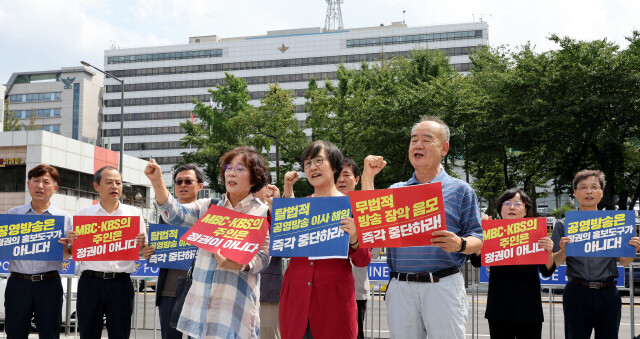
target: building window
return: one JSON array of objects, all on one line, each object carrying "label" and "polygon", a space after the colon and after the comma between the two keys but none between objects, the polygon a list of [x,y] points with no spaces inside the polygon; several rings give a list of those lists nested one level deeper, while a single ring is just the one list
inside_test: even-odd
[{"label": "building window", "polygon": [[[186,59],[198,58],[221,57],[222,55],[222,49],[215,49],[211,50],[187,51],[183,52],[161,53],[136,55],[120,56],[108,57],[108,64],[141,62],[171,60]],[[195,42],[199,42],[199,38],[198,40]]]},{"label": "building window", "polygon": [[50,92],[48,93],[43,93],[21,94],[13,94],[9,95],[9,99],[11,103],[35,102],[57,101],[61,101],[61,92]]},{"label": "building window", "polygon": [[0,192],[25,192],[26,178],[26,165],[18,165],[16,166],[10,166],[0,167]]},{"label": "building window", "polygon": [[[74,83],[73,90],[73,109],[72,132],[72,138],[78,141],[79,131],[79,111],[80,89],[80,83]],[[59,132],[59,124],[58,126],[58,134]]]},{"label": "building window", "polygon": [[11,112],[13,116],[19,119],[27,119],[31,118],[32,113],[35,118],[43,118],[60,117],[60,113],[61,109],[59,108],[54,108],[50,109],[45,109],[23,110],[16,110]]}]

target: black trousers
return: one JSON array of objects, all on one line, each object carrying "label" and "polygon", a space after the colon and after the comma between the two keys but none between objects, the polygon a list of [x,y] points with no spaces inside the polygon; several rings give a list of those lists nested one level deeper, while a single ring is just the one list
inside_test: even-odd
[{"label": "black trousers", "polygon": [[367,306],[367,300],[356,300],[357,304],[358,318],[358,339],[364,339],[364,322],[366,314]]},{"label": "black trousers", "polygon": [[518,324],[512,323],[514,322],[504,321],[488,320],[490,335],[490,339],[540,339],[542,331],[542,323]]},{"label": "black trousers", "polygon": [[131,318],[133,311],[133,307],[134,289],[130,278],[103,279],[98,277],[90,276],[83,273],[78,282],[77,317],[80,335],[81,339],[97,339],[101,337],[103,326],[103,316],[106,317],[106,324],[109,339],[120,339],[129,338],[131,326]]},{"label": "black trousers", "polygon": [[28,338],[31,327],[31,319],[34,318],[36,327],[40,338],[60,338],[63,295],[63,290],[60,277],[56,276],[42,281],[34,282],[27,280],[9,277],[5,292],[5,327],[8,339],[17,339]]},{"label": "black trousers", "polygon": [[616,287],[611,287],[599,289],[593,289],[572,283],[568,283],[565,287],[563,294],[563,302],[565,333],[565,338],[570,339],[586,339],[591,337],[592,330],[595,330],[595,339],[614,338],[618,338],[619,327],[621,316],[621,298],[619,292]]},{"label": "black trousers", "polygon": [[181,339],[184,334],[176,329],[169,326],[170,317],[175,303],[176,297],[158,296],[158,306],[160,319],[161,331],[161,339]]}]

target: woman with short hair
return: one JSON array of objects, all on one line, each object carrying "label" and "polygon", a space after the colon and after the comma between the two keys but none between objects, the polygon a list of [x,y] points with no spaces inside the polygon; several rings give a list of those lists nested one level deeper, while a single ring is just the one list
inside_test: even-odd
[{"label": "woman with short hair", "polygon": [[[259,281],[258,274],[269,264],[269,235],[267,235],[259,251],[247,266],[225,258],[220,254],[199,250],[193,272],[193,280],[184,304],[177,329],[194,338],[258,338],[260,324],[259,313]],[[269,171],[265,159],[251,147],[238,147],[222,155],[221,160],[220,179],[225,182],[226,191],[218,205],[239,212],[251,215],[266,217],[269,207],[253,197],[253,193],[257,192],[268,183]],[[201,199],[189,204],[181,205],[169,194],[162,181],[161,168],[151,159],[145,173],[151,180],[155,189],[157,202],[163,217],[169,224],[190,227],[202,217],[210,207],[211,199]]]},{"label": "woman with short hair", "polygon": [[[549,252],[548,262],[542,265],[516,265],[496,266],[490,267],[489,286],[485,316],[488,321],[491,338],[541,338],[542,326],[544,318],[541,301],[540,283],[538,273],[549,278],[554,272],[556,267],[552,254],[553,242],[548,236],[538,240],[538,245]],[[529,216],[532,208],[532,201],[525,192],[516,188],[511,188],[503,193],[497,200],[497,215],[503,219],[517,219]],[[471,255],[471,262],[476,268],[481,266],[480,252]]]},{"label": "woman with short hair", "polygon": [[[315,260],[304,257],[295,257],[291,259],[285,274],[281,292],[279,314],[282,339],[313,338],[317,339],[356,338],[358,333],[357,316],[354,281],[350,262],[359,267],[366,267],[371,261],[371,250],[359,247],[353,218],[347,217],[341,221],[341,229],[349,234],[349,241],[348,258]],[[344,195],[338,191],[335,184],[342,169],[343,155],[334,144],[326,141],[313,141],[303,152],[302,161],[306,177],[314,189],[313,197],[339,197]],[[285,180],[285,191],[291,192],[291,187],[296,180]]]}]

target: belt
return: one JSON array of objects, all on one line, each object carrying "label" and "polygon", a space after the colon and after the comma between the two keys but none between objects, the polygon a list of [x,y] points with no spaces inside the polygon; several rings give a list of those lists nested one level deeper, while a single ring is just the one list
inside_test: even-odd
[{"label": "belt", "polygon": [[45,280],[51,278],[58,277],[59,273],[56,271],[48,271],[50,272],[46,272],[37,274],[24,274],[13,272],[10,275],[10,277],[25,280],[29,280],[33,282],[36,282]]},{"label": "belt", "polygon": [[587,287],[593,289],[598,289],[611,287],[615,287],[616,285],[616,281],[614,280],[602,282],[600,281],[589,281],[577,278],[575,278],[569,277],[568,280],[570,283],[578,285]]},{"label": "belt", "polygon": [[441,270],[429,273],[406,273],[390,272],[390,278],[396,278],[400,281],[419,282],[423,282],[427,283],[432,282],[439,282],[440,279],[460,272],[459,267],[449,267]]},{"label": "belt", "polygon": [[89,270],[85,270],[81,273],[84,275],[87,275],[100,278],[103,279],[111,279],[126,278],[130,278],[130,273],[116,272],[104,272]]}]

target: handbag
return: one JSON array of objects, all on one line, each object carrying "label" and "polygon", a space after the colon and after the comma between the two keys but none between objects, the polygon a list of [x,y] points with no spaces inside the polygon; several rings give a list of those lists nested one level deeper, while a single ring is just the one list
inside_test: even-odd
[{"label": "handbag", "polygon": [[[176,299],[170,316],[169,322],[169,326],[173,328],[177,328],[177,324],[179,319],[189,290],[192,284],[192,276],[195,265],[196,258],[194,258],[189,269],[186,277],[179,277],[177,281],[176,295]],[[197,251],[196,256],[197,258]]]},{"label": "handbag", "polygon": [[[198,252],[196,250],[196,255],[193,260],[189,269],[186,277],[179,277],[177,281],[176,294],[176,298],[170,317],[169,322],[169,326],[173,328],[177,328],[177,324],[179,319],[189,290],[192,284],[192,277]],[[219,203],[220,199],[212,198],[209,207],[215,204],[216,205]]]}]

